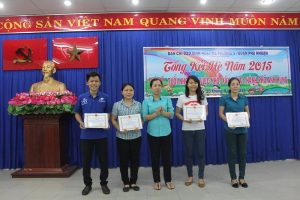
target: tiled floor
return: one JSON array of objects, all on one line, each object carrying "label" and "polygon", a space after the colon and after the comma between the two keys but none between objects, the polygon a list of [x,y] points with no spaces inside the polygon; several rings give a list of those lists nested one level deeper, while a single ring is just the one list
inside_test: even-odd
[{"label": "tiled floor", "polygon": [[[227,165],[207,166],[205,171],[206,181],[206,187],[201,189],[195,184],[188,187],[183,184],[186,177],[186,171],[184,167],[172,168],[173,181],[177,187],[171,191],[164,186],[160,191],[153,190],[151,168],[140,168],[138,184],[141,188],[141,191],[137,192],[131,190],[127,193],[122,192],[119,169],[110,169],[109,182],[108,186],[111,188],[111,195],[106,195],[102,194],[98,181],[99,169],[92,170],[92,176],[94,180],[93,189],[89,195],[85,196],[80,195],[83,187],[81,170],[78,170],[74,175],[69,178],[18,178],[12,179],[10,175],[13,171],[7,170],[0,170],[0,200],[74,200],[95,199],[148,200],[193,200],[191,199],[203,200],[296,200],[300,199],[300,161],[296,160],[281,161],[247,164],[246,177],[250,187],[246,189],[242,188],[234,189],[229,184],[229,177]],[[196,166],[194,169],[194,176],[196,176]]]}]

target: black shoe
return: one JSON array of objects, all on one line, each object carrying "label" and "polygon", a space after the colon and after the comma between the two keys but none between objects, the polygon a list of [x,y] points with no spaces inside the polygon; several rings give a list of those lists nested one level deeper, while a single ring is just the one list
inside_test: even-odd
[{"label": "black shoe", "polygon": [[127,185],[123,187],[123,192],[129,192],[130,188],[130,187],[131,186]]},{"label": "black shoe", "polygon": [[92,186],[90,185],[89,185],[85,186],[85,187],[82,191],[82,195],[88,195],[92,189]]},{"label": "black shoe", "polygon": [[235,179],[233,180],[231,180],[231,186],[235,188],[238,188],[239,186],[239,184],[237,180]]},{"label": "black shoe", "polygon": [[248,184],[246,183],[244,179],[241,180],[243,181],[239,180],[239,184],[244,188],[248,188]]},{"label": "black shoe", "polygon": [[139,186],[138,186],[134,184],[129,187],[131,188],[135,191],[139,191],[140,190]]},{"label": "black shoe", "polygon": [[101,185],[101,187],[103,194],[110,194],[110,190],[107,185]]}]

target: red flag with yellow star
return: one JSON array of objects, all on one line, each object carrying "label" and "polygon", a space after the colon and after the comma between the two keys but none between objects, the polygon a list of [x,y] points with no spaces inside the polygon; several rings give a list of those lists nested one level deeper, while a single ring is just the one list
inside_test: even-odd
[{"label": "red flag with yellow star", "polygon": [[42,68],[42,64],[46,59],[47,61],[47,39],[26,39],[24,40],[5,40],[4,39],[2,48],[3,50],[3,70],[25,70],[40,69]]},{"label": "red flag with yellow star", "polygon": [[56,38],[52,40],[53,46],[53,59],[58,69],[75,68],[96,68],[99,66],[98,61],[98,37],[80,37],[78,38]]}]

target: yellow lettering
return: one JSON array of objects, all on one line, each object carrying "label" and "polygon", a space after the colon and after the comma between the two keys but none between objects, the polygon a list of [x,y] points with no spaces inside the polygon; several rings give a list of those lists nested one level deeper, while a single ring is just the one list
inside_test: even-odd
[{"label": "yellow lettering", "polygon": [[12,29],[13,25],[10,21],[10,19],[6,19],[6,22],[4,22],[4,29],[8,30],[6,29]]},{"label": "yellow lettering", "polygon": [[31,22],[29,21],[24,21],[23,23],[23,27],[27,29],[27,28],[31,28]]},{"label": "yellow lettering", "polygon": [[97,26],[99,21],[99,19],[91,19],[92,25],[93,26]]},{"label": "yellow lettering", "polygon": [[159,23],[160,26],[164,25],[168,25],[168,24],[165,19],[166,18],[162,18]]},{"label": "yellow lettering", "polygon": [[229,20],[231,25],[239,25],[239,21],[238,18],[230,18]]},{"label": "yellow lettering", "polygon": [[119,19],[120,18],[117,18],[114,23],[113,26],[121,26],[122,24]]},{"label": "yellow lettering", "polygon": [[294,26],[298,25],[298,18],[284,18],[284,16],[281,18],[271,18],[271,25],[287,26],[289,26],[294,25]]},{"label": "yellow lettering", "polygon": [[273,24],[278,25],[279,25],[279,18],[274,19],[276,18],[271,18],[271,25],[275,25]]},{"label": "yellow lettering", "polygon": [[54,20],[54,27],[61,27],[62,25],[62,20]]},{"label": "yellow lettering", "polygon": [[178,24],[181,25],[186,25],[187,21],[187,19],[185,18],[179,18],[178,20]]},{"label": "yellow lettering", "polygon": [[298,25],[298,18],[288,18],[288,24],[291,25]]},{"label": "yellow lettering", "polygon": [[223,24],[224,23],[224,19],[222,18],[191,18],[194,25],[198,24],[205,25]]},{"label": "yellow lettering", "polygon": [[130,26],[134,25],[133,20],[133,18],[128,18],[130,19],[124,18],[124,25],[127,26],[132,25]]},{"label": "yellow lettering", "polygon": [[17,29],[17,28],[21,29],[22,27],[21,22],[13,22],[13,29]]},{"label": "yellow lettering", "polygon": [[200,18],[192,18],[194,17],[191,18],[194,25],[195,25],[199,22],[197,21],[200,21]]},{"label": "yellow lettering", "polygon": [[34,27],[39,28],[43,28],[43,26],[42,22],[43,24],[42,20],[37,20],[36,22],[36,26]]},{"label": "yellow lettering", "polygon": [[51,21],[47,21],[44,26],[43,28],[51,28],[52,26],[50,22]]},{"label": "yellow lettering", "polygon": [[177,18],[168,18],[168,23],[169,21],[168,25],[176,25],[177,23]]},{"label": "yellow lettering", "polygon": [[258,18],[258,25],[266,25],[266,18]]},{"label": "yellow lettering", "polygon": [[109,19],[104,19],[104,26],[127,26],[132,25],[130,26],[134,25],[134,23],[133,18],[117,18],[115,19],[111,18]]},{"label": "yellow lettering", "polygon": [[90,26],[90,20],[88,19],[83,19],[82,21],[82,25],[85,26],[83,27]]},{"label": "yellow lettering", "polygon": [[67,20],[68,23],[70,27],[73,27],[76,21],[75,19],[71,20]]},{"label": "yellow lettering", "polygon": [[113,19],[112,18],[108,19],[105,18],[104,21],[104,26],[112,26],[113,24]]},{"label": "yellow lettering", "polygon": [[280,23],[279,24],[280,26],[285,25],[287,25],[287,23],[285,19],[281,19]]},{"label": "yellow lettering", "polygon": [[140,20],[140,24],[146,27],[149,27],[149,19],[147,18],[141,18]]}]

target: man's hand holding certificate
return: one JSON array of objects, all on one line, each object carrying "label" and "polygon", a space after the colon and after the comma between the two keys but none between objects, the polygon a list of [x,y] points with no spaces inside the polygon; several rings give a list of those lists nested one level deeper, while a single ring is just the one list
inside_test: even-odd
[{"label": "man's hand holding certificate", "polygon": [[185,105],[183,108],[183,112],[184,120],[190,121],[188,120],[197,121],[201,121],[206,120],[206,109],[205,105]]},{"label": "man's hand holding certificate", "polygon": [[227,124],[228,122],[228,127],[232,128],[239,127],[250,127],[249,120],[249,118],[247,112],[228,112],[227,114],[226,112]]},{"label": "man's hand holding certificate", "polygon": [[142,129],[142,124],[141,115],[139,114],[133,114],[135,115],[130,115],[118,116],[118,120],[120,129],[121,132],[126,131],[140,129]]},{"label": "man's hand holding certificate", "polygon": [[84,116],[84,127],[87,128],[102,128],[106,129],[109,128],[108,118],[108,114],[106,113],[85,113]]}]

